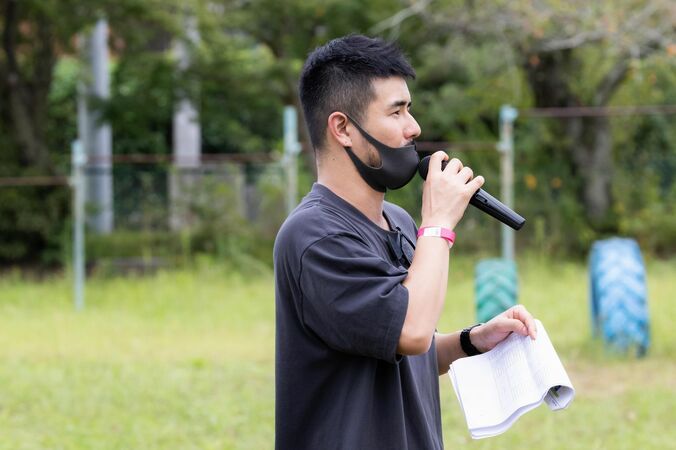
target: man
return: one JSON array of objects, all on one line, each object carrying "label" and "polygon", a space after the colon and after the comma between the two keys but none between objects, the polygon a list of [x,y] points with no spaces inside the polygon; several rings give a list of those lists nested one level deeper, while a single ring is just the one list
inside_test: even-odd
[{"label": "man", "polygon": [[413,141],[422,131],[410,112],[411,99],[406,80],[415,76],[413,69],[394,44],[361,36],[349,36],[331,41],[308,56],[300,81],[300,95],[310,136],[316,153],[318,181],[281,228],[275,243],[276,309],[276,448],[284,449],[443,449],[440,413],[438,378],[455,359],[490,349],[513,332],[536,337],[532,316],[520,305],[483,324],[462,333],[436,334],[436,327],[446,294],[452,231],[462,217],[472,194],[483,185],[484,179],[454,158],[442,172],[441,163],[449,157],[441,151],[433,154],[422,198],[422,221],[420,229],[403,209],[384,201],[385,190],[402,187],[415,175],[418,159]]}]

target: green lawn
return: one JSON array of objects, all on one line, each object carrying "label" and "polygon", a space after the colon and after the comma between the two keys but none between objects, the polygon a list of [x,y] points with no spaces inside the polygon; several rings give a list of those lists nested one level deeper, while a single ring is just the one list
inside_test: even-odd
[{"label": "green lawn", "polygon": [[[87,284],[87,307],[82,313],[73,312],[69,280],[59,277],[37,282],[6,274],[0,281],[0,449],[271,449],[274,438],[274,307],[272,274],[245,277],[216,265],[202,265],[197,269],[161,273],[153,277],[94,279]],[[648,262],[648,282],[653,344],[649,357],[639,361],[605,354],[590,338],[586,268],[581,264],[547,262],[531,258],[520,262],[521,301],[544,322],[578,392],[569,410],[553,413],[543,406],[525,415],[505,435],[480,441],[471,441],[447,376],[441,379],[444,435],[447,448],[627,448],[667,448],[676,442],[676,335],[675,316],[676,262]],[[453,256],[448,299],[439,330],[458,329],[473,322],[473,268],[477,258]]]}]

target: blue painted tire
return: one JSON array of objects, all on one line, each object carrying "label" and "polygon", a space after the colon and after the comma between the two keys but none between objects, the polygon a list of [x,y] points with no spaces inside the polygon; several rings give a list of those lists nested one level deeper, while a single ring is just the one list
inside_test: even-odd
[{"label": "blue painted tire", "polygon": [[650,340],[645,267],[639,246],[635,240],[624,238],[613,238],[594,242],[590,256],[590,304],[593,334],[597,337],[601,335],[606,345],[611,348],[626,353],[634,349],[638,357],[645,355],[649,347]]},{"label": "blue painted tire", "polygon": [[495,316],[508,309],[512,306],[516,305],[518,296],[518,286],[517,269],[516,265],[513,261],[502,259],[489,259],[478,263],[475,270],[475,296],[477,318],[478,322],[486,322]]}]

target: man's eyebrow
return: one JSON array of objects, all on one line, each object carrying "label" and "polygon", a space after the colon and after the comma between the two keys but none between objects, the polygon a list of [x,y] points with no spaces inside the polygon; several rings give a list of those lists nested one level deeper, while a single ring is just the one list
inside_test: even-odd
[{"label": "man's eyebrow", "polygon": [[393,107],[397,107],[406,106],[411,107],[412,103],[411,101],[400,100],[396,100],[398,101],[395,101],[388,106]]}]

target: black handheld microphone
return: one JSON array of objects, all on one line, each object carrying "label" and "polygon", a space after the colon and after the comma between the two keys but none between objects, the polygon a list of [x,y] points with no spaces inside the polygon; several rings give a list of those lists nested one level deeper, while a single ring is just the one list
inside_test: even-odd
[{"label": "black handheld microphone", "polygon": [[[505,224],[516,230],[521,229],[525,222],[524,218],[480,188],[471,198],[469,203],[475,207],[486,213]],[[430,156],[426,156],[420,161],[418,169],[420,176],[424,179],[426,179],[429,169]],[[442,161],[442,171],[445,167],[448,161]]]}]

